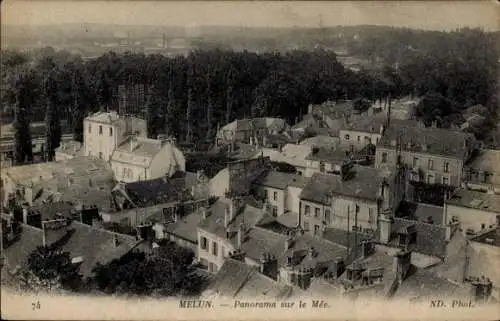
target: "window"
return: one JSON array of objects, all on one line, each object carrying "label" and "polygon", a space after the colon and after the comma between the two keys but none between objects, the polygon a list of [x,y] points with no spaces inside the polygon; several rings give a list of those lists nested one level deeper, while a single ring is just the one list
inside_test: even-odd
[{"label": "window", "polygon": [[383,153],[382,154],[382,158],[381,162],[383,163],[387,163],[387,153],[385,152]]},{"label": "window", "polygon": [[345,140],[349,140],[350,138],[349,134],[347,134],[344,136]]},{"label": "window", "polygon": [[304,213],[306,216],[310,216],[310,207],[309,205],[305,205],[305,209]]},{"label": "window", "polygon": [[277,207],[275,206],[273,206],[272,211],[273,216],[276,217],[277,217],[278,211]]},{"label": "window", "polygon": [[448,162],[444,162],[444,172],[447,173],[449,172],[449,163]]},{"label": "window", "polygon": [[99,128],[99,135],[102,135],[103,131],[102,125],[100,125]]},{"label": "window", "polygon": [[320,208],[315,208],[315,211],[314,216],[317,218],[321,217],[320,216]]},{"label": "window", "polygon": [[485,224],[481,224],[481,229],[485,229],[486,225],[485,227]]},{"label": "window", "polygon": [[203,237],[201,237],[200,245],[202,249],[207,250],[208,245],[207,238]]},{"label": "window", "polygon": [[113,129],[111,126],[109,129],[109,136],[113,136]]},{"label": "window", "polygon": [[418,167],[419,165],[419,161],[418,157],[413,157],[413,167]]},{"label": "window", "polygon": [[217,243],[213,242],[212,245],[212,254],[215,256],[219,255],[218,254],[218,250]]},{"label": "window", "polygon": [[328,209],[326,209],[325,212],[325,220],[326,224],[329,224],[331,221],[331,211]]},{"label": "window", "polygon": [[265,200],[269,200],[270,198],[269,194],[270,196],[270,191],[266,189],[265,192]]},{"label": "window", "polygon": [[361,136],[357,136],[357,141],[360,142],[361,142]]},{"label": "window", "polygon": [[304,221],[304,227],[303,225],[304,230],[308,231],[309,229],[309,222],[308,221]]},{"label": "window", "polygon": [[449,183],[449,179],[447,177],[443,177],[442,180],[443,185],[448,185]]},{"label": "window", "polygon": [[103,153],[101,152],[99,152],[99,159],[103,159]]},{"label": "window", "polygon": [[91,133],[91,124],[89,124],[88,129],[88,133]]},{"label": "window", "polygon": [[433,170],[433,161],[434,160],[430,159],[428,161],[428,169]]},{"label": "window", "polygon": [[127,170],[128,169],[124,168],[122,170],[122,176],[125,177],[127,176]]},{"label": "window", "polygon": [[320,172],[323,173],[325,172],[325,163],[321,162],[320,161],[319,167],[320,165]]},{"label": "window", "polygon": [[277,201],[277,194],[276,190],[273,194],[273,200],[276,201]]},{"label": "window", "polygon": [[320,226],[319,225],[315,225],[314,228],[314,235],[319,235],[320,230]]},{"label": "window", "polygon": [[435,178],[434,176],[429,174],[428,176],[427,174],[427,184],[434,184],[435,182]]}]

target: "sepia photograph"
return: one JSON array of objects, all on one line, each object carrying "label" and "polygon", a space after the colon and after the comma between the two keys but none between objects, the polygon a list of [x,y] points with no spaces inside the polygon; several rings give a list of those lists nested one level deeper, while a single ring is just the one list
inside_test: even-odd
[{"label": "sepia photograph", "polygon": [[7,320],[243,320],[496,320],[500,315],[500,3],[495,1],[64,1],[7,0],[1,3],[1,114],[0,118],[1,318]]}]

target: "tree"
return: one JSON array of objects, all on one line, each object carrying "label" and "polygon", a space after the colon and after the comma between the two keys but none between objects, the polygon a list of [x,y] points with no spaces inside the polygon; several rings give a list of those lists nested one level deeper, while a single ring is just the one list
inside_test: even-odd
[{"label": "tree", "polygon": [[78,271],[78,265],[72,264],[69,252],[63,252],[56,246],[38,246],[28,257],[27,262],[20,274],[20,284],[23,289],[33,291],[52,291],[60,289],[69,290],[79,290],[82,279]]},{"label": "tree", "polygon": [[13,124],[14,132],[14,142],[15,146],[14,151],[14,160],[16,164],[22,164],[26,161],[32,161],[33,158],[32,149],[31,133],[27,112],[33,97],[32,88],[33,84],[30,73],[23,72],[18,78],[16,82],[16,97],[15,116]]},{"label": "tree", "polygon": [[46,160],[51,161],[53,160],[55,153],[55,149],[60,146],[62,132],[60,120],[60,115],[58,109],[57,83],[56,75],[53,70],[47,77],[44,81],[44,94],[47,104],[46,116],[45,120],[46,124]]},{"label": "tree", "polygon": [[357,98],[359,99],[354,100],[353,104],[353,108],[360,113],[362,113],[368,111],[371,106],[371,104],[369,100],[361,98]]},{"label": "tree", "polygon": [[198,275],[192,266],[194,253],[178,246],[170,241],[162,244],[152,256],[148,256],[140,252],[131,252],[119,259],[116,259],[105,265],[99,264],[93,269],[94,274],[92,281],[98,289],[110,294],[147,295],[172,296],[173,295],[192,295],[200,293],[206,280]]},{"label": "tree", "polygon": [[148,96],[146,104],[146,114],[147,130],[147,134],[149,138],[156,139],[158,134],[158,124],[159,106],[157,100],[157,96],[154,92]]}]

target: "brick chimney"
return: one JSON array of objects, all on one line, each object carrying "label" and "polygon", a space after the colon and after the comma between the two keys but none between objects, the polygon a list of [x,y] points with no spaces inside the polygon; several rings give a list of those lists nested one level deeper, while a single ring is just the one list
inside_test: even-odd
[{"label": "brick chimney", "polygon": [[224,216],[224,227],[227,228],[231,220],[231,206],[229,205],[225,207]]},{"label": "brick chimney", "polygon": [[389,216],[382,213],[379,217],[378,223],[379,223],[380,242],[383,244],[387,244],[390,240],[390,236],[392,231],[392,228],[393,218]]}]

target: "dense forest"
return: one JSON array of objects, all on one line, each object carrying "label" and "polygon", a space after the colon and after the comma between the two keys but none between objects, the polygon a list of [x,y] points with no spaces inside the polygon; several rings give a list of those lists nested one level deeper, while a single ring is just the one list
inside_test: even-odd
[{"label": "dense forest", "polygon": [[163,132],[176,136],[181,142],[212,138],[217,127],[237,118],[268,115],[282,117],[292,123],[306,112],[308,104],[334,100],[363,98],[373,100],[411,95],[424,97],[417,114],[428,124],[436,119],[443,128],[463,121],[463,113],[473,106],[481,105],[488,127],[494,127],[498,104],[497,87],[499,54],[498,35],[477,29],[463,29],[451,32],[429,32],[392,28],[378,30],[374,27],[367,32],[344,43],[350,55],[382,61],[383,67],[355,72],[343,67],[332,50],[322,47],[313,49],[262,53],[236,52],[218,49],[192,51],[188,56],[166,57],[161,55],[119,54],[111,52],[89,61],[64,51],[58,51],[48,48],[34,52],[22,53],[12,51],[2,52],[2,110],[5,116],[11,114],[18,133],[16,159],[19,163],[29,158],[29,145],[21,143],[28,138],[22,133],[28,122],[46,120],[51,134],[48,138],[52,149],[58,145],[61,129],[60,121],[64,119],[78,140],[82,137],[82,120],[89,112],[109,109],[115,105],[113,92],[120,84],[144,84],[153,88],[141,113],[151,125],[150,136]]}]

